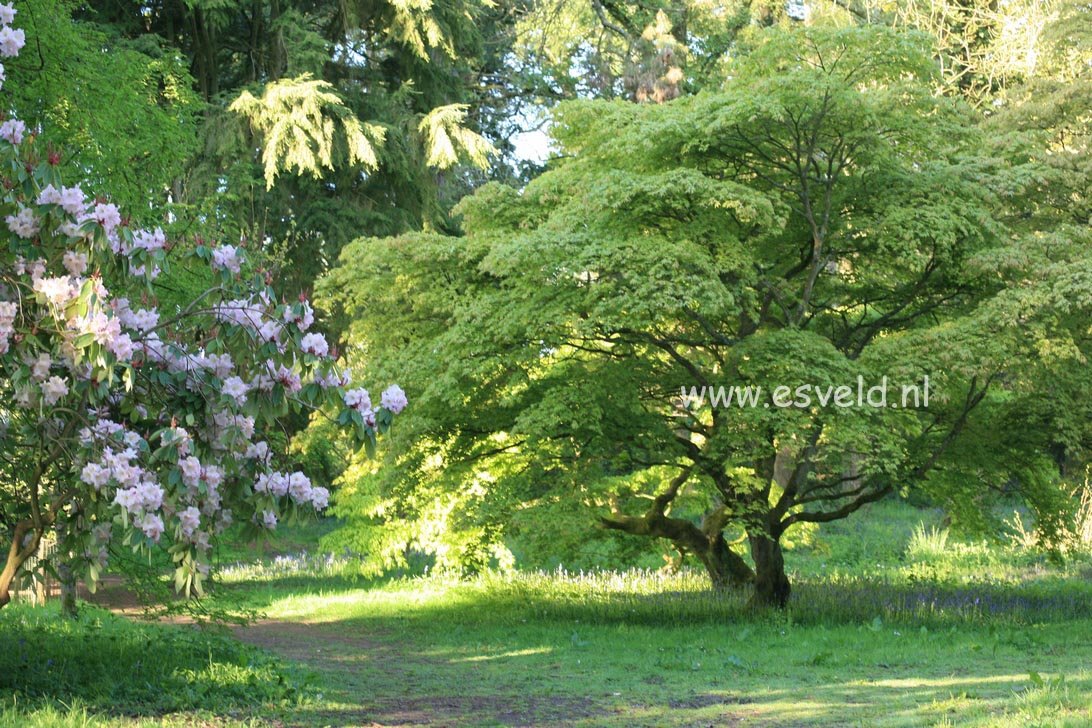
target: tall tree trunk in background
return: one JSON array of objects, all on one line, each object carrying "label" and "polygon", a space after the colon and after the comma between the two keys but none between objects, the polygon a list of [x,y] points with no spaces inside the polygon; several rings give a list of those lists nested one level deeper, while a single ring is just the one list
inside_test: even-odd
[{"label": "tall tree trunk in background", "polygon": [[219,82],[217,64],[215,38],[215,31],[206,20],[204,12],[199,8],[195,8],[190,19],[190,23],[193,46],[192,74],[198,82],[200,92],[206,100],[210,100],[219,93]]},{"label": "tall tree trunk in background", "polygon": [[270,10],[269,28],[272,36],[270,40],[269,57],[267,69],[269,79],[281,78],[287,71],[287,49],[285,44],[283,27],[279,22],[282,12],[280,0],[272,0]]},{"label": "tall tree trunk in background", "polygon": [[264,45],[264,0],[251,0],[249,52],[247,78],[250,84],[263,77],[266,61],[266,55]]}]

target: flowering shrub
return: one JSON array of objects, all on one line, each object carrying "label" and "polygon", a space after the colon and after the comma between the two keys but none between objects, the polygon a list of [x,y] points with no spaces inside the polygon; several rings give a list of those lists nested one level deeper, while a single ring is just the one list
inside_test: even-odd
[{"label": "flowering shrub", "polygon": [[[111,543],[143,551],[165,547],[175,562],[175,585],[180,591],[201,593],[213,541],[232,522],[242,522],[252,535],[275,528],[280,518],[325,509],[330,494],[300,473],[277,470],[270,435],[283,430],[280,421],[292,411],[319,410],[352,429],[369,450],[407,401],[397,385],[383,393],[379,409],[373,409],[367,391],[350,385],[322,334],[310,331],[315,316],[307,300],[281,301],[262,275],[248,276],[244,246],[200,244],[187,253],[170,244],[162,230],[135,230],[114,204],[62,179],[59,153],[39,150],[34,129],[10,115],[0,123],[0,218],[6,239],[0,253],[0,523],[14,524],[8,557],[0,577],[0,606],[8,602],[10,585],[19,566],[34,553],[45,531],[59,522],[65,541],[58,551],[83,568],[92,585],[105,565]],[[212,271],[214,285],[180,310],[158,311],[154,282],[181,255],[193,256]],[[0,56],[13,57],[25,43],[24,32],[11,26],[17,10],[0,4]]]}]

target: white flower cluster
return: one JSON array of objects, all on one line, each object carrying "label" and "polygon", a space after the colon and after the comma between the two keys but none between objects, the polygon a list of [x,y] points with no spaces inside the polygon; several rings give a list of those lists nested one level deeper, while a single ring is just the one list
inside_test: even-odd
[{"label": "white flower cluster", "polygon": [[221,245],[212,250],[211,266],[215,270],[225,270],[235,274],[239,274],[241,270],[242,258],[240,250],[234,246],[228,245]]},{"label": "white flower cluster", "polygon": [[[12,28],[11,26],[17,13],[12,2],[0,5],[0,43],[0,56],[12,58],[17,55],[25,44],[25,32],[21,29]],[[4,66],[0,65],[0,76],[3,75]]]},{"label": "white flower cluster", "polygon": [[9,349],[11,336],[14,332],[14,325],[16,317],[18,313],[18,307],[15,302],[5,301],[0,301],[0,354],[6,354]]},{"label": "white flower cluster", "polygon": [[260,494],[267,495],[277,498],[288,496],[298,504],[303,505],[309,504],[317,510],[322,510],[328,505],[329,493],[326,488],[319,486],[313,486],[305,474],[297,471],[290,474],[279,472],[272,472],[260,474],[254,485],[254,491]]},{"label": "white flower cluster", "polygon": [[391,385],[381,394],[381,406],[397,416],[408,404],[408,400],[403,390],[397,385]]}]

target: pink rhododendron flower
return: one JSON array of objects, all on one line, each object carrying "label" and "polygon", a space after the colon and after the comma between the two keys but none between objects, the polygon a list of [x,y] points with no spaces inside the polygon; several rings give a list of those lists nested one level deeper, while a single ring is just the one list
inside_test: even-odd
[{"label": "pink rhododendron flower", "polygon": [[222,393],[233,398],[236,403],[240,405],[246,402],[247,399],[246,394],[249,388],[245,382],[238,376],[232,376],[225,380],[221,389]]},{"label": "pink rhododendron flower", "polygon": [[241,260],[236,247],[229,245],[222,245],[212,250],[212,257],[211,264],[214,269],[219,270],[227,270],[233,273],[238,274],[241,270]]},{"label": "pink rhododendron flower", "polygon": [[17,29],[6,26],[0,29],[0,56],[9,57],[15,57],[25,45],[25,32],[21,29]]},{"label": "pink rhododendron flower", "polygon": [[33,290],[43,295],[49,303],[55,306],[62,307],[70,300],[78,295],[79,289],[74,287],[72,280],[67,276],[54,278],[38,278],[33,284]]},{"label": "pink rhododendron flower", "polygon": [[37,199],[37,204],[41,205],[54,204],[60,204],[61,198],[61,193],[51,183],[41,190]]},{"label": "pink rhododendron flower", "polygon": [[121,222],[121,216],[117,206],[112,203],[99,203],[95,206],[94,217],[103,227],[107,233],[111,233]]},{"label": "pink rhododendron flower", "polygon": [[164,524],[162,518],[156,514],[148,513],[143,516],[135,523],[146,536],[153,541],[158,541],[164,530]]},{"label": "pink rhododendron flower", "polygon": [[5,301],[0,301],[0,329],[11,329],[18,311],[18,307],[15,302]]},{"label": "pink rhododendron flower", "polygon": [[164,494],[164,489],[154,482],[147,480],[142,480],[135,488],[137,497],[142,508],[146,511],[153,511],[157,510],[162,506]]},{"label": "pink rhododendron flower", "polygon": [[88,463],[83,468],[81,472],[81,480],[91,486],[98,492],[107,484],[110,479],[111,475],[108,469],[97,463]]},{"label": "pink rhododendron flower", "polygon": [[371,409],[371,402],[369,394],[366,389],[358,388],[344,392],[343,399],[346,406],[361,412]]},{"label": "pink rhododendron flower", "polygon": [[272,455],[267,442],[262,441],[257,443],[253,443],[248,446],[244,456],[246,459],[255,460],[264,464],[269,464]]},{"label": "pink rhododendron flower", "polygon": [[[26,126],[23,121],[16,119],[10,119],[0,124],[0,137],[17,146],[22,143],[26,130]],[[1,37],[4,30],[0,30]]]},{"label": "pink rhododendron flower", "polygon": [[85,211],[86,201],[85,195],[79,185],[72,187],[62,188],[59,201],[63,209],[70,215],[78,215]]},{"label": "pink rhododendron flower", "polygon": [[46,405],[53,405],[69,392],[68,384],[65,379],[57,376],[52,376],[41,384],[43,400]]},{"label": "pink rhododendron flower", "polygon": [[188,486],[196,486],[200,480],[202,468],[200,461],[195,457],[189,456],[179,462],[183,483]]},{"label": "pink rhododendron flower", "polygon": [[39,382],[43,381],[49,376],[49,372],[52,365],[52,360],[49,354],[43,352],[31,361],[31,378]]},{"label": "pink rhododendron flower", "polygon": [[193,534],[200,524],[200,512],[196,507],[190,506],[178,514],[182,535],[186,538],[190,538]]},{"label": "pink rhododendron flower", "polygon": [[67,251],[63,257],[63,264],[72,276],[77,277],[82,275],[87,269],[88,262],[87,255],[83,253],[74,251]]},{"label": "pink rhododendron flower", "polygon": [[329,346],[324,336],[319,333],[310,333],[302,336],[300,347],[305,353],[309,353],[319,357],[326,357],[329,351]]},{"label": "pink rhododendron flower", "polygon": [[284,313],[284,321],[287,323],[293,323],[298,327],[301,332],[307,330],[314,323],[314,316],[313,309],[307,301],[303,301],[298,305],[302,309],[302,313],[297,313],[293,310],[293,306],[286,306]]},{"label": "pink rhododendron flower", "polygon": [[162,229],[157,228],[153,231],[138,230],[133,233],[133,248],[149,251],[153,251],[163,249],[166,244],[166,238]]},{"label": "pink rhododendron flower", "polygon": [[134,351],[134,346],[131,338],[129,334],[121,333],[107,343],[107,349],[113,353],[120,362],[128,362],[132,360]]},{"label": "pink rhododendron flower", "polygon": [[140,498],[135,488],[120,488],[115,492],[114,503],[116,504],[132,515],[138,512],[140,507]]},{"label": "pink rhododendron flower", "polygon": [[312,489],[310,481],[304,473],[298,471],[292,473],[289,477],[289,493],[293,499],[298,503],[310,502]]},{"label": "pink rhododendron flower", "polygon": [[33,210],[22,206],[18,214],[7,216],[6,221],[10,230],[21,238],[28,239],[32,238],[39,232],[39,224]]},{"label": "pink rhododendron flower", "polygon": [[217,378],[224,379],[229,376],[236,366],[229,354],[223,354],[221,355],[212,355],[207,357],[208,367]]},{"label": "pink rhododendron flower", "polygon": [[407,406],[408,401],[404,392],[398,385],[391,385],[381,394],[381,406],[389,411],[393,414],[398,414]]}]

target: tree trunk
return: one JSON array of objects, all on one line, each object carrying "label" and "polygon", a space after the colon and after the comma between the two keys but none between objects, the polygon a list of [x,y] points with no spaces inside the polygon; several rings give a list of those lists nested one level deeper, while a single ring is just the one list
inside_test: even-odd
[{"label": "tree trunk", "polygon": [[40,540],[40,533],[33,530],[30,525],[29,521],[23,521],[16,525],[7,559],[0,574],[0,609],[11,601],[10,589],[15,577],[23,563],[36,553]]},{"label": "tree trunk", "polygon": [[56,566],[59,579],[59,583],[61,603],[61,613],[63,617],[74,619],[78,618],[76,578],[67,561],[59,561]]},{"label": "tree trunk", "polygon": [[78,618],[76,580],[75,574],[70,565],[70,555],[62,550],[67,535],[63,520],[59,519],[54,528],[57,541],[57,548],[54,553],[55,564],[59,582],[61,605],[61,613],[63,617],[74,619]]},{"label": "tree trunk", "polygon": [[749,535],[751,553],[755,563],[755,572],[754,591],[749,605],[756,608],[770,607],[785,608],[792,590],[785,571],[783,555],[779,539],[762,534]]},{"label": "tree trunk", "polygon": [[694,552],[708,572],[714,590],[736,589],[752,581],[755,575],[743,558],[730,549],[722,533],[717,533],[706,549]]}]

